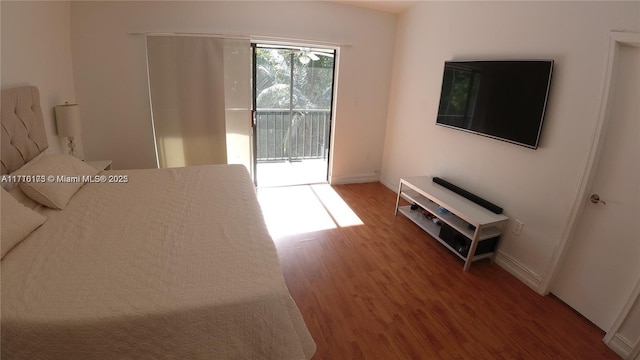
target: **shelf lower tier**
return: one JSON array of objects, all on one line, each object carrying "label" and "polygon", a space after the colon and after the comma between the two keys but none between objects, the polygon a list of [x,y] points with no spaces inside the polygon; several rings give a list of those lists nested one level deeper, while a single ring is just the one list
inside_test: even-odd
[{"label": "shelf lower tier", "polygon": [[[466,261],[467,257],[461,254],[447,243],[439,237],[440,230],[440,226],[437,225],[432,221],[428,219],[418,210],[412,210],[410,205],[398,207],[398,211],[415,223],[434,238],[462,260]],[[475,255],[471,261],[476,261],[492,257],[495,252],[482,253],[484,254]]]},{"label": "shelf lower tier", "polygon": [[[450,213],[441,214],[439,211],[439,205],[412,190],[406,191],[401,192],[401,196],[410,202],[418,204],[420,206],[442,220],[467,237],[471,239],[474,235],[474,230],[468,228],[469,224],[454,214]],[[490,239],[501,235],[501,230],[494,226],[483,227],[480,236],[480,240]]]}]

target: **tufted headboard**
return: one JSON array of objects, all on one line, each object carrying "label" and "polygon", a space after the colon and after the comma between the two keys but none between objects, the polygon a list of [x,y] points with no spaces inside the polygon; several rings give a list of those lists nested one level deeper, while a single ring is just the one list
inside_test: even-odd
[{"label": "tufted headboard", "polygon": [[34,86],[26,86],[1,91],[0,95],[1,149],[1,174],[11,173],[16,170],[48,148],[48,144],[40,102],[38,89]]}]

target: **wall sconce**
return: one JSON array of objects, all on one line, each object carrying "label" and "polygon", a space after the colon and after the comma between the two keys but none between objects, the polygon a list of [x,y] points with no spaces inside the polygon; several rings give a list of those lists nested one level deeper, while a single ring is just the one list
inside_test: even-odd
[{"label": "wall sconce", "polygon": [[54,110],[55,112],[56,124],[58,136],[64,137],[68,137],[69,143],[68,142],[69,154],[76,157],[74,137],[81,136],[81,126],[79,106],[78,104],[70,104],[66,101],[64,105],[55,106]]}]

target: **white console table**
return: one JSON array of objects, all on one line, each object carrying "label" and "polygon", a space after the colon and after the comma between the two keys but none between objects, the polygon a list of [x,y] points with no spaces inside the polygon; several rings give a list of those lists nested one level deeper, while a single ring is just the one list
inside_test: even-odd
[{"label": "white console table", "polygon": [[[433,182],[431,176],[408,177],[400,180],[394,215],[400,212],[414,222],[464,261],[464,271],[468,271],[472,262],[495,256],[495,251],[474,255],[479,242],[499,236],[505,229],[509,218],[502,214],[496,214],[485,208],[463,197],[444,187]],[[411,205],[400,206],[400,197],[404,198],[412,204],[416,204],[456,230],[471,241],[467,256],[463,255],[439,237],[440,227],[431,220],[426,218],[420,210],[411,210]],[[440,207],[449,211],[443,214],[438,211]]]}]

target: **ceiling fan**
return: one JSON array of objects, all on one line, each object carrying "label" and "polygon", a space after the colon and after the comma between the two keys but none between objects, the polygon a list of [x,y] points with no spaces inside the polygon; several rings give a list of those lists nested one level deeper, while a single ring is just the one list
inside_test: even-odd
[{"label": "ceiling fan", "polygon": [[323,52],[325,51],[319,51],[315,49],[307,48],[301,48],[300,50],[299,61],[303,64],[308,64],[311,60],[316,61],[320,59],[317,55],[319,55],[333,57],[333,53]]}]

